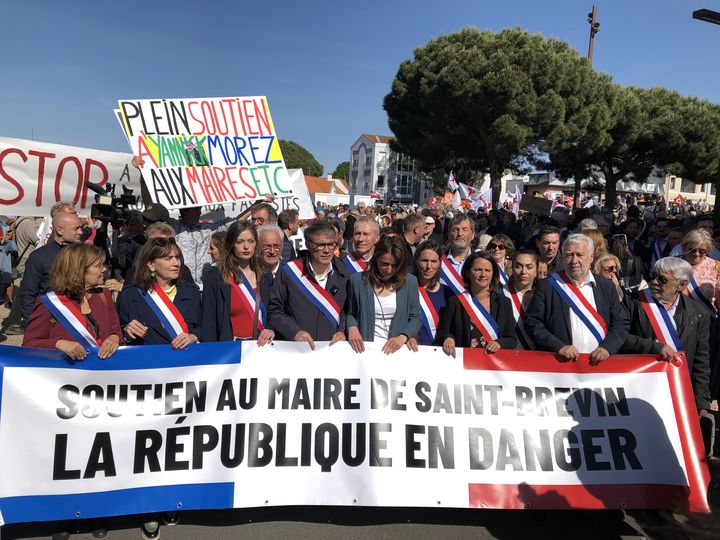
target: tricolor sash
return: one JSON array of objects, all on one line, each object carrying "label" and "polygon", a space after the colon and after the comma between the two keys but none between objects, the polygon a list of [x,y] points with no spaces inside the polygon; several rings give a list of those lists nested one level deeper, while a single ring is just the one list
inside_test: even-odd
[{"label": "tricolor sash", "polygon": [[443,255],[441,260],[440,275],[440,282],[450,288],[454,294],[459,295],[465,291],[464,281],[460,275],[449,260],[446,255]]},{"label": "tricolor sash", "polygon": [[355,273],[364,271],[367,267],[367,264],[356,251],[349,254],[342,259],[346,266],[350,269],[351,273]]},{"label": "tricolor sash", "polygon": [[65,330],[72,335],[75,340],[87,349],[97,349],[101,343],[91,333],[86,319],[76,304],[72,302],[69,298],[63,295],[58,295],[52,291],[41,296],[40,300]]},{"label": "tricolor sash", "polygon": [[146,293],[138,288],[141,295],[156,316],[159,320],[161,324],[172,340],[180,334],[189,332],[186,322],[173,302],[157,283],[155,283],[152,290]]},{"label": "tricolor sash", "polygon": [[498,266],[499,274],[499,278],[500,284],[503,288],[504,287],[509,283],[509,279],[506,273],[503,268],[499,265],[496,266]]},{"label": "tricolor sash", "polygon": [[303,264],[300,259],[296,259],[284,265],[284,268],[289,277],[298,287],[307,299],[338,329],[340,325],[340,318],[341,310],[337,303],[327,291],[318,284],[315,280],[311,280],[305,273]]},{"label": "tricolor sash", "polygon": [[705,307],[709,309],[713,317],[717,317],[717,311],[712,303],[703,293],[700,286],[697,282],[693,276],[690,281],[687,288],[687,292],[690,297],[702,303]]},{"label": "tricolor sash", "polygon": [[437,333],[437,327],[439,323],[439,316],[433,304],[425,287],[419,287],[419,298],[421,310],[423,327],[433,342],[435,340]]},{"label": "tricolor sash", "polygon": [[520,296],[511,282],[508,282],[507,286],[502,289],[504,293],[511,301],[514,318],[516,322],[516,332],[519,342],[520,348],[524,350],[533,350],[533,344],[526,331],[524,328],[524,322],[523,322],[525,311]]},{"label": "tricolor sash", "polygon": [[576,286],[572,282],[565,272],[558,272],[548,276],[549,281],[555,290],[563,300],[573,311],[590,331],[599,343],[607,336],[608,330],[605,322],[597,311],[588,301]]},{"label": "tricolor sash", "polygon": [[482,335],[484,340],[488,343],[497,339],[500,333],[499,326],[492,316],[482,305],[477,299],[466,291],[457,296],[470,318]]},{"label": "tricolor sash", "polygon": [[654,240],[653,243],[653,253],[652,262],[656,262],[658,260],[662,258],[662,251],[660,248],[658,240]]},{"label": "tricolor sash", "polygon": [[[230,280],[231,289],[236,293],[249,316],[251,321],[254,320],[256,307],[257,295],[244,274],[241,270],[240,275],[241,279],[239,284],[234,278]],[[261,300],[258,307],[258,315],[257,326],[259,330],[263,330],[267,316],[264,304]]]},{"label": "tricolor sash", "polygon": [[682,344],[672,320],[667,311],[663,306],[659,305],[653,297],[649,288],[638,291],[640,302],[649,320],[657,339],[661,344],[669,346],[676,352],[682,351]]}]

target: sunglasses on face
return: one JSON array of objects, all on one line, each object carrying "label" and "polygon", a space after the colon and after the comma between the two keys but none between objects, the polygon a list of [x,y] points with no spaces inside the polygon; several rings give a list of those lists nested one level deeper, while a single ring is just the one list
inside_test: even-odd
[{"label": "sunglasses on face", "polygon": [[491,250],[496,249],[501,251],[506,249],[506,246],[502,244],[499,244],[492,243],[488,244],[488,249]]},{"label": "sunglasses on face", "polygon": [[669,278],[660,274],[655,273],[651,273],[650,277],[652,282],[652,280],[656,280],[660,285],[665,285],[669,282]]},{"label": "sunglasses on face", "polygon": [[613,272],[613,273],[617,271],[617,268],[614,264],[613,266],[603,267],[602,270],[606,272]]},{"label": "sunglasses on face", "polygon": [[691,254],[698,254],[702,256],[707,254],[709,250],[702,248],[691,248],[693,249],[689,249],[686,253]]}]

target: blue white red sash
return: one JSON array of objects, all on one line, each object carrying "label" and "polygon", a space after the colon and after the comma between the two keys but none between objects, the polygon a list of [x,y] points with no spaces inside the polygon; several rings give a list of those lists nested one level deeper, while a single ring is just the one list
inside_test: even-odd
[{"label": "blue white red sash", "polygon": [[479,330],[486,342],[490,342],[498,339],[500,332],[499,326],[492,316],[482,305],[476,298],[466,291],[457,296],[471,320]]},{"label": "blue white red sash", "polygon": [[649,288],[638,291],[640,302],[649,320],[657,339],[661,344],[669,346],[676,352],[682,351],[682,344],[672,320],[667,311],[663,306],[659,305],[653,297]]},{"label": "blue white red sash", "polygon": [[504,287],[509,283],[509,279],[507,275],[501,265],[497,265],[499,272],[499,278],[500,284],[503,288]]},{"label": "blue white red sash", "polygon": [[713,317],[717,317],[717,311],[715,307],[709,299],[703,293],[700,286],[697,282],[693,276],[690,281],[687,288],[687,292],[690,297],[698,301],[704,305],[708,309],[709,309]]},{"label": "blue white red sash", "polygon": [[465,291],[464,281],[460,275],[449,260],[446,255],[443,255],[441,260],[440,275],[440,283],[450,287],[454,294],[458,295]]},{"label": "blue white red sash", "polygon": [[64,295],[58,295],[54,292],[50,292],[40,297],[41,301],[54,317],[71,336],[86,349],[97,349],[101,343],[91,333],[86,319],[76,304]]},{"label": "blue white red sash", "polygon": [[419,298],[421,310],[423,327],[433,342],[435,340],[437,333],[437,327],[439,323],[439,315],[433,304],[425,287],[419,287]]},{"label": "blue white red sash", "polygon": [[[257,295],[242,271],[240,272],[241,282],[237,283],[234,278],[230,280],[231,289],[237,294],[251,321],[255,319],[256,303]],[[267,318],[266,309],[263,302],[260,300],[258,308],[258,316],[257,325],[258,329],[263,330]]]},{"label": "blue white red sash", "polygon": [[342,259],[346,266],[350,269],[351,273],[355,273],[364,271],[367,267],[367,264],[356,251],[349,254]]},{"label": "blue white red sash", "polygon": [[504,293],[511,301],[514,318],[516,322],[516,334],[519,341],[519,345],[522,350],[533,350],[533,344],[525,329],[523,319],[524,319],[525,311],[520,296],[511,282],[508,282],[507,286],[502,289]]},{"label": "blue white red sash", "polygon": [[138,288],[140,294],[157,317],[161,324],[172,340],[180,334],[189,332],[186,322],[173,302],[157,283],[155,283],[152,290],[146,293]]},{"label": "blue white red sash", "polygon": [[658,260],[662,258],[662,250],[660,249],[658,240],[654,240],[653,243],[653,253],[652,262],[656,262]]},{"label": "blue white red sash", "polygon": [[338,329],[340,325],[340,318],[341,310],[337,303],[328,292],[315,281],[310,279],[305,273],[303,263],[299,258],[284,265],[284,269],[290,278],[298,287],[308,300]]},{"label": "blue white red sash", "polygon": [[602,342],[607,335],[608,331],[605,322],[597,311],[588,301],[576,286],[572,282],[565,272],[552,273],[548,278],[550,283],[562,299],[573,311],[590,331],[598,342]]}]

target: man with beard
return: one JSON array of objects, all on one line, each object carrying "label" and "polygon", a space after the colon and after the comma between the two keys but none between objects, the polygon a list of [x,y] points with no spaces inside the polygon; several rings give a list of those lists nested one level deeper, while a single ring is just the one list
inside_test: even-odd
[{"label": "man with beard", "polygon": [[540,280],[526,312],[526,328],[538,349],[556,353],[564,361],[576,361],[581,353],[589,353],[591,363],[596,364],[619,351],[624,342],[629,326],[626,310],[621,304],[614,285],[609,279],[592,274],[590,270],[593,259],[594,247],[592,239],[582,234],[571,234],[565,241],[562,249],[565,271],[551,273],[545,280]]},{"label": "man with beard", "polygon": [[536,245],[540,260],[548,265],[548,274],[563,270],[563,262],[562,257],[558,256],[559,252],[561,231],[556,227],[550,226],[545,226],[539,231],[536,241]]},{"label": "man with beard", "polygon": [[[666,218],[658,218],[655,223],[654,232],[654,238],[651,242],[649,253],[650,258],[648,266],[650,266],[662,258],[669,256],[671,249],[670,243],[668,237],[670,228],[669,227],[669,220]],[[647,265],[649,261],[645,261]]]},{"label": "man with beard", "polygon": [[448,238],[450,245],[449,249],[442,258],[441,263],[441,276],[440,281],[447,286],[456,294],[460,294],[465,290],[464,281],[461,276],[462,269],[464,265],[465,261],[472,252],[471,244],[475,237],[474,228],[474,222],[465,214],[459,213],[450,220]]}]

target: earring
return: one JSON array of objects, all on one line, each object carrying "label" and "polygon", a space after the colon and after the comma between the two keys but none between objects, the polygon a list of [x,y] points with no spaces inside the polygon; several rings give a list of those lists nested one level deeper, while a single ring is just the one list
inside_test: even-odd
[{"label": "earring", "polygon": [[150,271],[150,277],[153,278],[157,275],[156,274],[154,271]]}]

